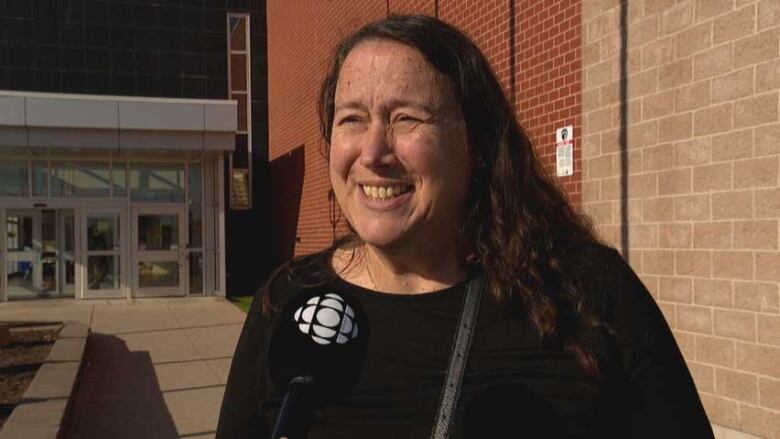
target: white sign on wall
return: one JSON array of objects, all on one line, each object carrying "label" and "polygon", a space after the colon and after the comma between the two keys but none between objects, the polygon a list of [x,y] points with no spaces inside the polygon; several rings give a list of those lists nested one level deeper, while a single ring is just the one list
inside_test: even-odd
[{"label": "white sign on wall", "polygon": [[571,125],[556,129],[556,175],[559,177],[573,175],[574,168],[573,165],[574,130],[572,125]]}]

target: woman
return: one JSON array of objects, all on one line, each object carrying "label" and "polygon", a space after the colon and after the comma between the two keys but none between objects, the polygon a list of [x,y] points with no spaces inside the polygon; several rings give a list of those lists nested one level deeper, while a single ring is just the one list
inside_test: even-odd
[{"label": "woman", "polygon": [[693,383],[671,333],[652,298],[617,252],[598,244],[585,219],[570,208],[559,189],[545,173],[485,57],[460,31],[432,17],[394,16],[363,27],[339,45],[321,93],[320,112],[333,192],[353,232],[325,251],[288,264],[275,274],[254,302],[236,350],[218,428],[218,437],[268,437],[283,395],[267,378],[265,347],[282,307],[302,291],[313,289],[347,293],[359,301],[372,327],[361,377],[346,397],[318,409],[309,431],[309,438],[414,438],[430,436],[467,283],[480,274],[488,287],[478,315],[456,415],[453,437],[531,437],[700,438],[713,436]]}]

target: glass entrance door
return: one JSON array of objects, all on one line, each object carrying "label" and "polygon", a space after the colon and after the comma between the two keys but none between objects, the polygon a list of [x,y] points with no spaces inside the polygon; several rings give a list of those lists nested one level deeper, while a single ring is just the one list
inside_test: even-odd
[{"label": "glass entrance door", "polygon": [[133,291],[135,296],[142,297],[171,296],[186,296],[187,265],[186,260],[186,212],[184,206],[141,206],[133,208]]},{"label": "glass entrance door", "polygon": [[35,298],[42,292],[41,253],[41,220],[40,211],[33,209],[26,209],[22,210],[8,210],[6,214],[6,268],[8,300],[30,299]]},{"label": "glass entrance door", "polygon": [[7,250],[5,265],[9,300],[44,298],[74,297],[75,265],[73,210],[63,209],[8,209],[5,218],[5,243]]},{"label": "glass entrance door", "polygon": [[86,208],[83,212],[82,249],[85,263],[81,278],[83,283],[83,298],[117,298],[125,296],[122,286],[123,273],[122,266],[122,236],[121,232],[124,228],[122,211],[117,209],[94,210]]}]

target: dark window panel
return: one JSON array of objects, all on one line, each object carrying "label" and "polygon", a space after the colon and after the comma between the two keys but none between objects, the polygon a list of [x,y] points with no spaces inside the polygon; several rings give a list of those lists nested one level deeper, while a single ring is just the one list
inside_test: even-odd
[{"label": "dark window panel", "polygon": [[240,169],[248,169],[248,138],[246,134],[237,134],[235,140],[235,149],[232,155],[232,164],[233,168]]},{"label": "dark window panel", "polygon": [[205,21],[204,26],[206,30],[210,31],[219,32],[224,36],[226,29],[226,12],[224,7],[219,8],[210,8],[205,11]]},{"label": "dark window panel", "polygon": [[[5,67],[0,67],[0,89],[10,89],[9,81],[10,73],[9,69]],[[5,63],[4,66],[6,65]]]},{"label": "dark window panel", "polygon": [[135,52],[135,70],[140,73],[144,75],[157,75],[158,71],[158,56],[157,52]]},{"label": "dark window panel", "polygon": [[134,46],[136,50],[144,50],[149,51],[158,50],[159,45],[158,40],[158,32],[156,28],[135,28],[134,37]]},{"label": "dark window panel", "polygon": [[210,55],[207,57],[206,72],[207,76],[212,77],[223,77],[227,76],[227,57],[224,55]]},{"label": "dark window panel", "polygon": [[110,54],[109,49],[103,48],[87,47],[85,53],[86,58],[85,63],[86,68],[90,70],[109,70],[110,58]]},{"label": "dark window panel", "polygon": [[125,50],[114,50],[111,52],[112,66],[112,71],[120,73],[128,73],[134,70],[135,61],[134,58],[134,52]]},{"label": "dark window panel", "polygon": [[159,67],[159,71],[162,75],[167,76],[177,76],[181,74],[181,55],[177,52],[169,53],[171,52],[161,52],[158,59]]},{"label": "dark window panel", "polygon": [[85,4],[84,0],[61,0],[57,2],[57,17],[65,21],[83,23],[85,16]]},{"label": "dark window panel", "polygon": [[182,5],[185,6],[191,7],[192,6],[203,6],[204,4],[204,0],[181,0]]},{"label": "dark window panel", "polygon": [[8,74],[9,76],[9,88],[16,90],[32,89],[33,81],[33,71],[29,69],[14,69],[10,69]]},{"label": "dark window panel", "polygon": [[31,0],[29,1],[34,4],[33,9],[34,18],[36,21],[43,20],[57,20],[57,7],[56,0]]},{"label": "dark window panel", "polygon": [[15,68],[28,68],[33,67],[33,55],[34,47],[22,44],[6,44],[7,52],[6,54],[8,65]]},{"label": "dark window panel", "polygon": [[182,44],[182,36],[179,30],[165,29],[161,29],[159,32],[159,50],[176,51],[180,51]]},{"label": "dark window panel", "polygon": [[86,94],[87,93],[104,94],[109,92],[109,74],[106,72],[86,72],[86,81],[84,90]]},{"label": "dark window panel", "polygon": [[6,0],[6,9],[4,13],[7,17],[25,19],[29,19],[33,18],[32,1],[28,0]]},{"label": "dark window panel", "polygon": [[89,46],[105,47],[109,47],[111,43],[110,28],[107,26],[90,25],[86,27],[86,45]]},{"label": "dark window panel", "polygon": [[225,7],[226,1],[224,0],[204,0],[204,5],[208,8],[220,8],[223,12],[225,11]]},{"label": "dark window panel", "polygon": [[115,1],[109,3],[110,19],[110,24],[114,26],[132,26],[133,22],[133,10],[132,5]]},{"label": "dark window panel", "polygon": [[112,48],[124,48],[131,49],[133,46],[133,29],[129,27],[121,27],[117,26],[111,28],[111,44]]},{"label": "dark window panel", "polygon": [[152,3],[137,3],[134,7],[134,22],[136,26],[143,27],[158,27],[159,11],[159,5]]},{"label": "dark window panel", "polygon": [[216,53],[227,53],[227,44],[224,32],[208,32],[204,34],[204,52],[215,54]]},{"label": "dark window panel", "polygon": [[159,26],[163,28],[174,28],[179,29],[181,21],[180,17],[181,15],[181,8],[177,5],[169,5],[165,4],[160,6],[159,15]]},{"label": "dark window panel", "polygon": [[121,73],[114,72],[110,79],[110,87],[111,93],[119,95],[134,95],[134,79],[133,75]]},{"label": "dark window panel", "polygon": [[55,21],[37,21],[30,22],[32,35],[34,36],[34,41],[39,44],[59,44],[59,23]]},{"label": "dark window panel", "polygon": [[92,24],[105,26],[109,24],[109,11],[107,3],[91,0],[85,4],[85,16],[87,24]]},{"label": "dark window panel", "polygon": [[60,92],[60,76],[56,71],[48,70],[34,70],[34,89],[39,91],[54,92]]},{"label": "dark window panel", "polygon": [[179,77],[171,76],[164,76],[160,78],[160,82],[161,96],[172,97],[181,97],[181,81]]},{"label": "dark window panel", "polygon": [[86,81],[87,81],[86,73],[82,72],[64,72],[61,76],[61,90],[66,93],[87,93]]},{"label": "dark window panel", "polygon": [[59,67],[58,51],[56,46],[38,46],[33,49],[34,63],[35,68],[48,70],[57,70]]},{"label": "dark window panel", "polygon": [[246,12],[249,8],[249,4],[248,0],[227,0],[228,9],[232,12]]},{"label": "dark window panel", "polygon": [[136,90],[138,95],[142,96],[146,96],[155,97],[160,96],[160,83],[158,77],[153,76],[138,75],[136,78]]},{"label": "dark window panel", "polygon": [[217,77],[209,76],[207,80],[207,98],[212,99],[226,99],[228,94],[227,93],[227,77]]},{"label": "dark window panel", "polygon": [[82,70],[85,66],[85,56],[83,48],[77,48],[59,47],[60,64],[61,68],[68,70]]},{"label": "dark window panel", "polygon": [[181,11],[181,27],[184,29],[203,30],[204,26],[204,14],[202,9],[193,7],[183,7]]},{"label": "dark window panel", "polygon": [[71,46],[84,46],[85,42],[85,27],[80,23],[63,23],[60,29],[60,44]]},{"label": "dark window panel", "polygon": [[13,18],[6,18],[5,22],[6,36],[5,38],[7,42],[29,43],[31,39],[30,34],[31,22]]},{"label": "dark window panel", "polygon": [[181,70],[182,74],[190,76],[201,76],[205,75],[205,65],[204,58],[198,54],[184,53],[186,54],[182,54],[181,65]]},{"label": "dark window panel", "polygon": [[205,78],[199,77],[182,77],[182,97],[187,98],[204,98],[206,94],[206,83]]},{"label": "dark window panel", "polygon": [[184,51],[189,52],[202,52],[204,47],[203,42],[203,34],[199,31],[184,31],[181,36],[182,40],[181,46]]}]

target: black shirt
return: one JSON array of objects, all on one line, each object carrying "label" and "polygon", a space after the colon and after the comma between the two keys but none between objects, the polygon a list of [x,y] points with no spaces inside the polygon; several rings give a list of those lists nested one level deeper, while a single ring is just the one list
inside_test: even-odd
[{"label": "black shirt", "polygon": [[[692,380],[671,333],[652,297],[616,251],[596,245],[583,249],[573,261],[584,277],[589,303],[595,304],[602,319],[625,336],[610,341],[599,379],[587,378],[573,354],[539,340],[529,321],[486,296],[482,302],[462,388],[454,436],[462,438],[500,437],[589,438],[710,438],[714,437]],[[467,281],[432,293],[410,295],[375,292],[336,278],[316,288],[326,292],[345,292],[359,301],[371,326],[367,358],[360,378],[348,397],[317,410],[308,438],[426,438],[430,436]],[[265,349],[276,316],[262,316],[260,292],[253,302],[236,349],[224,397],[217,434],[219,438],[268,438],[284,395],[273,387],[265,369]],[[297,275],[280,274],[269,288],[275,303],[282,305],[304,288],[299,269]],[[300,263],[304,271],[328,271],[326,253],[319,253]]]}]

